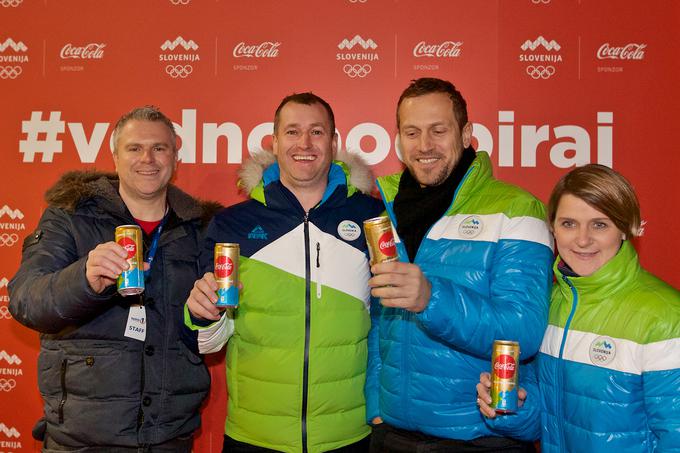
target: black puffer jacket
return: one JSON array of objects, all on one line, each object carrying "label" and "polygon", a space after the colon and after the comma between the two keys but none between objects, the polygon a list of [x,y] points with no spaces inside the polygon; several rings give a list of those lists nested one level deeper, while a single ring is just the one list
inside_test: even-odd
[{"label": "black puffer jacket", "polygon": [[24,241],[21,267],[9,285],[11,313],[17,321],[41,333],[41,349],[38,365],[39,388],[43,398],[48,435],[60,444],[71,446],[118,445],[125,446],[153,445],[190,433],[200,425],[199,408],[209,388],[209,374],[201,358],[179,339],[183,305],[198,275],[197,258],[203,230],[216,206],[202,204],[172,185],[168,191],[170,215],[164,228],[142,300],[146,308],[147,320],[146,340],[142,342],[124,336],[130,303],[139,303],[140,296],[120,297],[113,285],[100,294],[93,293],[86,280],[85,267],[88,253],[99,244],[113,240],[115,226],[135,223],[118,193],[118,180],[116,175],[88,172],[70,172],[45,194],[49,206],[42,216],[36,231]]}]

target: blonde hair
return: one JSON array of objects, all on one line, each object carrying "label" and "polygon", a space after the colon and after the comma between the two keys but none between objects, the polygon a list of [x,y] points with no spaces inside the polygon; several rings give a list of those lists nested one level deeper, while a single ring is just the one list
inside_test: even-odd
[{"label": "blonde hair", "polygon": [[589,164],[573,170],[562,177],[556,185],[551,194],[547,209],[550,226],[554,224],[557,208],[561,197],[566,194],[570,194],[582,200],[595,209],[606,215],[615,225],[622,232],[627,236],[639,236],[641,232],[641,219],[639,203],[633,187],[622,175],[608,167],[597,164]]}]

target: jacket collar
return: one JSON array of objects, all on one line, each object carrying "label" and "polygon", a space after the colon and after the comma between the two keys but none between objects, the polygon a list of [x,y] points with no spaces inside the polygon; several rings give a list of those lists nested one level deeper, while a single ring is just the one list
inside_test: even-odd
[{"label": "jacket collar", "polygon": [[[464,200],[468,200],[470,191],[474,191],[479,181],[492,177],[492,165],[488,154],[483,151],[477,151],[474,159],[462,180],[458,186],[457,193],[454,197],[454,206],[457,199]],[[387,176],[379,177],[376,182],[385,202],[389,203],[393,202],[398,190],[402,172]],[[457,196],[459,192],[462,196]]]},{"label": "jacket collar", "polygon": [[565,278],[572,283],[580,293],[586,293],[591,296],[593,300],[598,301],[605,298],[609,298],[613,294],[622,290],[629,291],[631,282],[637,279],[641,269],[636,251],[629,240],[624,240],[616,255],[606,263],[592,275],[579,277],[565,276],[559,268],[560,256],[556,258],[553,268],[557,283],[563,293],[571,297],[571,290]]},{"label": "jacket collar", "polygon": [[[119,180],[117,174],[93,171],[72,171],[64,174],[45,194],[45,199],[50,206],[60,208],[72,213],[83,203],[96,198],[101,205],[108,211],[121,216],[127,216],[127,209],[118,192]],[[184,221],[199,219],[206,224],[220,205],[212,202],[200,202],[173,185],[169,185],[167,195],[168,203],[178,217]]]}]

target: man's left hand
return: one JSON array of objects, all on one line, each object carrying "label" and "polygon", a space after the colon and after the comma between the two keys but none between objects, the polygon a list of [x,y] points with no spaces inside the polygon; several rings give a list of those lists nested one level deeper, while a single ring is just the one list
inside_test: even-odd
[{"label": "man's left hand", "polygon": [[422,312],[428,305],[431,293],[431,285],[422,272],[419,266],[411,263],[397,262],[388,262],[374,265],[370,268],[374,276],[368,281],[373,297],[380,297],[382,306],[402,308],[414,312]]}]

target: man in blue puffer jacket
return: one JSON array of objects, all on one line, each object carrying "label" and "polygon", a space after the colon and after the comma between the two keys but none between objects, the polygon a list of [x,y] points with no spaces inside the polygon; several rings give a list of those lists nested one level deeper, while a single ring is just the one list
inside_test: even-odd
[{"label": "man in blue puffer jacket", "polygon": [[515,439],[495,437],[477,410],[475,388],[480,372],[489,370],[493,340],[519,340],[523,361],[537,353],[547,321],[549,291],[551,286],[552,243],[542,203],[522,189],[493,179],[489,155],[471,148],[472,126],[468,121],[465,100],[450,82],[426,78],[413,81],[400,97],[397,108],[397,122],[406,171],[379,179],[378,185],[395,230],[399,262],[373,265],[372,294],[381,301],[372,307],[372,328],[368,341],[380,345],[370,357],[366,387],[368,420],[374,424],[372,451],[532,451],[533,445]]}]

